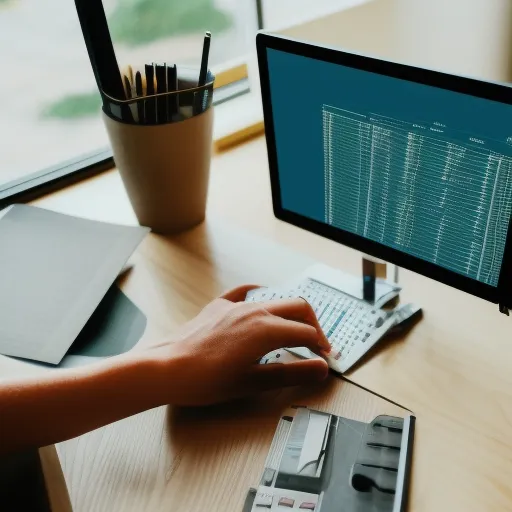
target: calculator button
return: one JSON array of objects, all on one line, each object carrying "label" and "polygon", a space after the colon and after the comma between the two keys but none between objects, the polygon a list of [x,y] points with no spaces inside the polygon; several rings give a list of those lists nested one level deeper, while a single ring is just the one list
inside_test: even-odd
[{"label": "calculator button", "polygon": [[290,498],[283,497],[282,499],[281,497],[278,503],[278,504],[280,507],[284,507],[293,508],[295,502],[296,501]]},{"label": "calculator button", "polygon": [[255,500],[255,504],[258,509],[263,508],[271,509],[272,505],[273,497],[268,495],[258,495]]}]

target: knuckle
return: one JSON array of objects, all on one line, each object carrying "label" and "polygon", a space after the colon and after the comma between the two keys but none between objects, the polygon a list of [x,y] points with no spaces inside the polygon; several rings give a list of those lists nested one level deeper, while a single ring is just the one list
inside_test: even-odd
[{"label": "knuckle", "polygon": [[313,323],[316,319],[316,315],[314,310],[310,303],[305,299],[301,299],[302,307],[302,315],[305,321],[309,323]]},{"label": "knuckle", "polygon": [[244,303],[239,305],[235,305],[229,312],[229,322],[232,326],[237,328],[254,338],[261,339],[269,339],[275,336],[275,317],[260,304],[249,303]]},{"label": "knuckle", "polygon": [[235,305],[235,306],[229,308],[226,313],[226,316],[230,322],[231,323],[235,324],[240,323],[243,319],[243,311],[239,307]]},{"label": "knuckle", "polygon": [[271,328],[270,315],[263,313],[258,311],[258,312],[251,316],[249,320],[250,320],[251,327],[263,333],[268,333]]},{"label": "knuckle", "polygon": [[313,341],[314,340],[319,337],[318,336],[318,332],[315,327],[312,326],[307,324],[302,324],[301,326],[301,330],[305,339]]},{"label": "knuckle", "polygon": [[264,322],[269,318],[270,314],[264,307],[258,304],[251,304],[243,303],[234,306],[229,313],[233,320],[238,323],[251,323]]},{"label": "knuckle", "polygon": [[243,312],[246,318],[252,319],[257,318],[264,318],[271,315],[261,304],[255,303],[251,304],[246,304],[247,307],[243,308]]},{"label": "knuckle", "polygon": [[301,297],[302,308],[305,313],[307,314],[312,313],[310,314],[314,314],[314,312],[313,308],[309,302],[304,298]]}]

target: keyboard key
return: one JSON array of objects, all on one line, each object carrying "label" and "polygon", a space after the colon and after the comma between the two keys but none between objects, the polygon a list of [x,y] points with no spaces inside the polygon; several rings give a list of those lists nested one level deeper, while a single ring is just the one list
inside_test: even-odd
[{"label": "keyboard key", "polygon": [[312,502],[303,502],[299,507],[299,509],[315,511],[316,504]]}]

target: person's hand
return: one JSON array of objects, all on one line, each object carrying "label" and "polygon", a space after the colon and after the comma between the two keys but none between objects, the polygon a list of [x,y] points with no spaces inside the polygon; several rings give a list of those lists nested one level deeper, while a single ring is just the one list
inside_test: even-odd
[{"label": "person's hand", "polygon": [[256,286],[243,286],[226,293],[208,305],[176,334],[174,343],[165,343],[150,348],[163,363],[165,385],[169,387],[169,402],[178,405],[206,405],[285,386],[303,385],[324,380],[328,374],[328,365],[324,359],[306,360],[283,364],[258,365],[258,361],[265,355],[274,350],[287,347],[305,347],[324,357],[330,350],[330,346],[309,303],[303,299],[254,303],[243,302],[247,292]]}]

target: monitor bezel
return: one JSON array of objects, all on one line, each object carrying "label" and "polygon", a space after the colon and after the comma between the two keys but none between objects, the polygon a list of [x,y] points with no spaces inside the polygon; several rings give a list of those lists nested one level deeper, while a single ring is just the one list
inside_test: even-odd
[{"label": "monitor bezel", "polygon": [[512,283],[512,219],[509,220],[509,226],[498,286],[494,287],[376,242],[285,209],[282,205],[274,127],[267,55],[267,49],[272,49],[379,74],[423,84],[512,105],[512,88],[506,85],[464,77],[393,62],[336,48],[326,47],[276,34],[261,32],[256,35],[256,42],[265,130],[274,215],[278,219],[342,244],[369,255],[399,266],[488,301],[507,307],[512,309],[512,290],[507,290],[507,283]]}]

